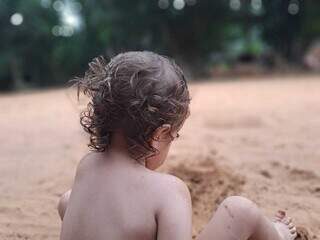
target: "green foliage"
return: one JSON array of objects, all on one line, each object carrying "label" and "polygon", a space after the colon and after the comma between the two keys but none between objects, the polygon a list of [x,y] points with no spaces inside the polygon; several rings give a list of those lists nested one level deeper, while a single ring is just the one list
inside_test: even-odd
[{"label": "green foliage", "polygon": [[[236,59],[241,55],[248,54],[259,57],[271,49],[284,57],[289,61],[299,61],[302,56],[302,52],[313,40],[319,37],[320,27],[320,3],[316,1],[288,0],[253,0],[249,1],[239,0],[185,0],[185,5],[182,10],[174,9],[172,0],[163,0],[161,6],[166,9],[159,8],[161,0],[137,0],[133,1],[115,0],[102,1],[98,0],[65,0],[61,1],[49,0],[0,0],[0,32],[1,36],[0,49],[0,89],[9,89],[63,84],[74,75],[83,73],[88,62],[94,57],[102,54],[110,57],[121,51],[136,50],[150,50],[165,54],[176,58],[195,73],[201,73],[212,61],[223,65]],[[65,19],[62,11],[57,10],[61,2],[64,7],[73,5],[78,7],[74,12],[80,19],[82,23],[78,26],[69,26],[74,19]],[[23,22],[16,26],[10,23],[10,19],[16,12],[23,15]],[[299,12],[292,14],[288,13],[288,6],[293,3],[299,5]]]}]

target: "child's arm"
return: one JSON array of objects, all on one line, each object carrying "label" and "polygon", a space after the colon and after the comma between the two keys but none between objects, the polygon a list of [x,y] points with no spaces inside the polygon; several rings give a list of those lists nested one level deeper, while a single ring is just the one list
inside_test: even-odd
[{"label": "child's arm", "polygon": [[157,240],[191,240],[192,236],[192,212],[191,199],[189,191],[186,185],[180,179],[174,178],[169,185],[170,190],[164,194],[163,204],[157,216]]},{"label": "child's arm", "polygon": [[[63,220],[67,207],[71,193],[72,190],[70,189],[62,195],[59,201],[57,208],[61,220]],[[84,173],[86,170],[86,163],[85,158],[86,160],[85,156],[80,162],[78,165],[76,172],[75,181],[80,178]]]},{"label": "child's arm", "polygon": [[70,190],[66,192],[61,196],[61,198],[60,199],[57,207],[59,215],[61,219],[62,220],[63,220],[69,199],[70,198],[71,190]]},{"label": "child's arm", "polygon": [[[63,220],[67,207],[71,193],[72,189],[70,189],[62,195],[59,201],[57,208],[59,215],[61,219],[62,220]],[[75,180],[80,178],[86,170],[85,157],[80,161],[80,162],[77,167],[76,173]]]}]

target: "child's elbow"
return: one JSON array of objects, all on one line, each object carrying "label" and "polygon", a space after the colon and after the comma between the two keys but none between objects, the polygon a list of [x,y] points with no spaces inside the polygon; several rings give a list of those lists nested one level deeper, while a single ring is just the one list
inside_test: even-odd
[{"label": "child's elbow", "polygon": [[71,190],[70,190],[66,192],[61,196],[61,197],[58,203],[57,208],[59,215],[61,219],[62,220],[63,220],[65,213],[67,207],[71,192]]}]

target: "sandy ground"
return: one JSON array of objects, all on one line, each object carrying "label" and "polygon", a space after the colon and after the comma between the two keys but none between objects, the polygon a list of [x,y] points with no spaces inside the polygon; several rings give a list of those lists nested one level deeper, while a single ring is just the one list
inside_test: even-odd
[{"label": "sandy ground", "polygon": [[[198,232],[208,220],[219,202],[228,195],[239,194],[248,197],[257,203],[267,216],[272,216],[277,209],[286,209],[298,225],[306,226],[310,234],[309,239],[320,239],[320,77],[293,78],[287,77],[269,80],[259,79],[191,84],[191,90],[193,98],[191,109],[192,114],[181,133],[181,138],[174,143],[173,148],[165,165],[161,170],[177,175],[186,181],[190,188],[194,207],[194,235]],[[60,222],[55,208],[60,194],[70,188],[77,163],[83,154],[87,152],[85,135],[78,124],[79,107],[73,91],[63,89],[29,93],[0,95],[1,152],[0,162],[0,239],[27,239],[38,240],[59,238]]]}]

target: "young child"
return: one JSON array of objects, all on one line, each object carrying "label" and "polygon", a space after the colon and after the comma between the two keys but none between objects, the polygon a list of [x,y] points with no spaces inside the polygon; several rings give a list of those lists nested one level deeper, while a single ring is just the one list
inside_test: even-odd
[{"label": "young child", "polygon": [[[192,217],[190,194],[185,184],[176,177],[154,171],[165,161],[172,141],[179,136],[179,131],[190,114],[189,107],[190,98],[186,81],[180,68],[171,60],[151,52],[127,52],[116,56],[108,63],[102,58],[96,58],[89,65],[89,69],[83,78],[77,78],[78,89],[91,98],[87,108],[81,115],[81,123],[85,131],[90,134],[90,147],[95,150],[84,157],[78,165],[73,188],[62,196],[58,206],[59,215],[63,221],[60,240],[191,240]],[[279,212],[273,222],[264,217],[253,202],[242,197],[234,196],[224,200],[198,238],[200,240],[223,240],[244,239],[257,240],[293,240],[296,236],[296,230],[290,219],[285,217],[285,212]]]}]

